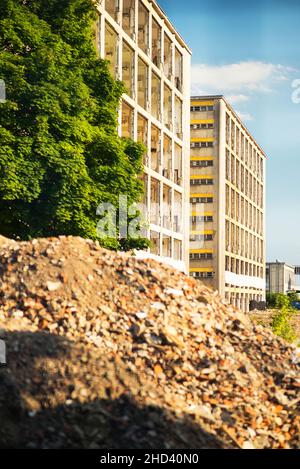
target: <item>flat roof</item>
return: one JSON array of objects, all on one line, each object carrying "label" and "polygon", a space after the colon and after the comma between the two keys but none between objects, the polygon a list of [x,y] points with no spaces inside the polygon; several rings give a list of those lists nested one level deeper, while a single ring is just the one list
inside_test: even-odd
[{"label": "flat roof", "polygon": [[180,34],[170,20],[166,14],[159,5],[156,0],[148,0],[148,1],[153,7],[159,15],[165,22],[169,28],[172,32],[176,36],[179,43],[188,51],[190,55],[192,55],[192,51],[191,49],[186,43]]},{"label": "flat roof", "polygon": [[235,117],[239,122],[247,134],[259,149],[263,155],[267,158],[267,156],[265,152],[257,142],[242,120],[238,115],[231,105],[229,103],[224,95],[205,95],[201,96],[191,96],[191,101],[194,100],[200,100],[198,101],[205,100],[216,100],[216,99],[224,101],[226,105],[234,115]]},{"label": "flat roof", "polygon": [[273,261],[269,262],[266,262],[266,266],[275,265],[279,265],[284,266],[290,268],[294,270],[295,268],[295,266],[293,266],[282,261]]}]

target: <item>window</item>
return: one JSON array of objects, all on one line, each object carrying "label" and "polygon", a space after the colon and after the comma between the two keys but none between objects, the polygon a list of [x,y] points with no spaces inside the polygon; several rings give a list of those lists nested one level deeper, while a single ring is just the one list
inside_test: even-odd
[{"label": "window", "polygon": [[172,249],[171,246],[172,246],[171,242],[171,238],[167,236],[163,235],[162,246],[162,255],[165,257],[171,257],[172,253]]},{"label": "window", "polygon": [[123,8],[122,21],[123,19],[122,25],[123,29],[127,35],[128,34],[132,39],[134,37],[135,33],[135,0],[123,0]]},{"label": "window", "polygon": [[203,222],[213,222],[213,216],[209,215],[210,216],[205,215],[203,216],[193,216],[191,217],[192,223]]},{"label": "window", "polygon": [[159,77],[154,73],[152,73],[152,77],[151,96],[151,112],[153,116],[154,117],[158,120],[160,120],[161,108],[161,83]]},{"label": "window", "polygon": [[193,167],[212,167],[213,165],[213,160],[191,160],[190,162],[190,166]]},{"label": "window", "polygon": [[152,254],[159,255],[160,253],[160,236],[158,232],[152,231],[150,233],[150,243],[151,241],[150,251]]},{"label": "window", "polygon": [[169,129],[173,128],[172,127],[172,93],[169,87],[165,85],[164,86],[164,125]]},{"label": "window", "polygon": [[123,63],[122,67],[123,73],[122,79],[125,84],[127,93],[130,97],[133,97],[134,87],[134,52],[129,46],[126,42],[123,42]]},{"label": "window", "polygon": [[212,260],[213,258],[213,254],[211,253],[190,253],[190,260]]},{"label": "window", "polygon": [[213,239],[213,235],[211,234],[191,234],[190,239],[191,242],[198,241],[202,242],[205,241],[212,241]]},{"label": "window", "polygon": [[190,200],[192,204],[196,204],[201,203],[199,204],[204,204],[208,203],[209,204],[213,203],[213,197],[191,197]]},{"label": "window", "polygon": [[160,132],[158,128],[152,124],[151,129],[151,167],[153,171],[159,172],[160,158],[161,153],[160,146],[161,145],[160,138]]},{"label": "window", "polygon": [[173,255],[175,259],[176,260],[182,260],[182,242],[180,240],[174,239],[174,250]]},{"label": "window", "polygon": [[175,131],[177,135],[177,137],[182,138],[182,102],[176,95],[175,98]]},{"label": "window", "polygon": [[202,178],[198,179],[198,178],[196,179],[191,179],[191,185],[213,185],[213,183],[214,183],[212,178]]},{"label": "window", "polygon": [[169,179],[172,179],[172,142],[170,138],[165,135],[163,141],[163,151],[164,149],[163,158],[163,176]]},{"label": "window", "polygon": [[183,209],[182,202],[182,194],[174,190],[173,216],[173,230],[179,233],[182,228],[182,207]]},{"label": "window", "polygon": [[[147,119],[142,116],[143,115],[138,114],[137,131],[137,138],[138,142],[143,143],[147,148],[148,146],[148,123]],[[148,162],[147,157],[148,157],[147,152],[146,152],[144,156],[144,164],[148,166]]]},{"label": "window", "polygon": [[195,278],[207,279],[214,278],[214,272],[193,272],[189,275]]},{"label": "window", "polygon": [[176,184],[181,185],[182,183],[182,149],[179,145],[175,144],[174,161],[174,181]]},{"label": "window", "polygon": [[213,142],[191,142],[191,148],[211,148],[215,145],[214,144]]},{"label": "window", "polygon": [[105,58],[109,61],[110,65],[110,70],[111,74],[115,77],[117,76],[118,63],[117,56],[117,43],[118,37],[116,32],[106,23],[105,24]]},{"label": "window", "polygon": [[147,9],[140,0],[138,6],[138,45],[147,55],[148,51],[148,41],[149,33],[148,35],[149,17],[149,13]]},{"label": "window", "polygon": [[183,68],[183,59],[182,55],[176,47],[175,50],[175,85],[178,90],[182,92],[182,86]]},{"label": "window", "polygon": [[106,10],[115,21],[117,21],[117,17],[119,8],[119,0],[106,0],[105,3],[105,8]]},{"label": "window", "polygon": [[164,73],[169,80],[171,79],[172,73],[172,45],[171,41],[167,35],[168,34],[164,34]]},{"label": "window", "polygon": [[208,129],[212,129],[214,128],[214,124],[212,123],[200,123],[198,124],[191,124],[191,130],[197,130]]},{"label": "window", "polygon": [[147,102],[148,98],[147,94],[148,86],[148,67],[145,63],[140,57],[138,60],[138,104],[145,109],[147,108]]},{"label": "window", "polygon": [[153,178],[151,178],[150,207],[150,219],[151,223],[158,225],[160,220],[160,185],[159,181]]},{"label": "window", "polygon": [[133,109],[129,106],[123,101],[122,104],[122,137],[131,138],[133,138]]},{"label": "window", "polygon": [[153,17],[152,22],[152,62],[158,67],[160,66],[161,62],[161,34],[162,36],[161,28],[155,19]]},{"label": "window", "polygon": [[191,112],[201,112],[210,111],[214,111],[214,106],[191,106]]},{"label": "window", "polygon": [[164,184],[163,187],[163,196],[162,213],[163,217],[162,218],[162,223],[164,228],[171,229],[172,227],[172,191],[170,187]]}]

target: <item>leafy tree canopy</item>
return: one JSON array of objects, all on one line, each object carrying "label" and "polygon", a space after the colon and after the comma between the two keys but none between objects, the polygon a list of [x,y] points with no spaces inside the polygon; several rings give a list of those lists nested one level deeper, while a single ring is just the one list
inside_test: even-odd
[{"label": "leafy tree canopy", "polygon": [[[97,239],[96,229],[99,218],[95,213],[100,202],[109,202],[118,207],[118,194],[127,194],[129,204],[141,200],[143,187],[139,176],[143,169],[142,162],[143,146],[117,136],[117,111],[124,88],[122,83],[115,81],[109,72],[107,62],[98,59],[94,39],[97,14],[92,0],[0,0],[0,78],[6,82],[7,101],[0,105],[0,233],[10,237],[25,239],[44,236],[75,235]],[[114,248],[144,247],[148,242],[142,239],[121,241],[118,237],[101,243],[107,247]]]}]

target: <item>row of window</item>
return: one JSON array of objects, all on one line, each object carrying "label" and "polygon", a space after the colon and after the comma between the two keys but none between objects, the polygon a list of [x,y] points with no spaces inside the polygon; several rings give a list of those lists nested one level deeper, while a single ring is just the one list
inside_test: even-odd
[{"label": "row of window", "polygon": [[159,232],[151,231],[150,234],[150,252],[156,255],[166,257],[171,257],[177,260],[182,260],[183,256],[182,255],[182,243],[180,240],[174,239],[166,235],[157,233]]},{"label": "row of window", "polygon": [[[136,4],[135,0],[105,0],[105,9],[110,15],[122,28],[129,37],[137,42],[138,47],[147,55],[151,58],[152,62],[159,68],[162,68],[166,77],[170,80],[174,77],[175,85],[182,92],[183,62],[183,57],[181,53],[167,33],[163,31],[159,23],[150,12],[141,0],[138,1],[138,7],[136,12]],[[150,45],[150,28],[152,33],[152,42]],[[137,16],[137,29],[135,20]],[[122,10],[122,15],[118,14]],[[174,52],[174,61],[173,58],[173,50]]]},{"label": "row of window", "polygon": [[226,185],[226,215],[249,228],[253,231],[262,236],[264,226],[263,228],[264,221],[263,212],[247,200],[235,190]]},{"label": "row of window", "polygon": [[192,277],[199,279],[199,278],[204,279],[210,279],[214,278],[214,272],[191,272],[190,275]]},{"label": "row of window", "polygon": [[196,242],[212,241],[213,239],[213,234],[191,234],[190,237],[190,242],[193,242],[198,241]]},{"label": "row of window", "polygon": [[248,137],[235,123],[227,113],[226,115],[226,142],[228,146],[233,150],[242,161],[245,165],[249,167],[260,180],[263,180],[264,176],[264,157],[253,144],[253,143]]},{"label": "row of window", "polygon": [[258,263],[262,263],[264,256],[264,244],[263,240],[244,229],[227,220],[225,229],[226,233],[225,236],[226,250],[240,256],[245,257],[254,261]]},{"label": "row of window", "polygon": [[[151,113],[154,118],[162,122],[170,130],[176,132],[178,137],[182,138],[182,101],[166,83],[162,83],[161,79],[155,72],[150,70],[149,66],[144,62],[140,56],[136,57],[134,50],[124,40],[122,43],[122,80],[126,87],[126,93],[140,105],[144,109]],[[105,57],[110,61],[112,74],[116,75],[116,71],[118,67],[118,43],[117,34],[110,25],[106,24],[105,29]],[[135,79],[135,71],[137,68],[137,83]],[[149,78],[151,78],[151,86],[149,83]]]},{"label": "row of window", "polygon": [[214,147],[214,143],[212,142],[191,142],[190,147],[193,148],[212,148]]},{"label": "row of window", "polygon": [[213,165],[213,160],[191,160],[190,162],[190,166],[193,167],[212,167]]},{"label": "row of window", "polygon": [[214,180],[211,178],[202,178],[198,179],[198,178],[196,179],[191,179],[190,182],[191,185],[197,185],[195,186],[204,185],[212,185],[214,184]]},{"label": "row of window", "polygon": [[199,124],[191,124],[191,130],[213,129],[214,128],[214,124],[212,123],[201,123]]},{"label": "row of window", "polygon": [[212,204],[213,202],[213,197],[191,197],[190,200],[191,203],[194,204]]},{"label": "row of window", "polygon": [[[182,194],[153,177],[149,177],[146,173],[143,175],[145,191],[143,204],[146,208],[149,215],[149,221],[154,224],[176,232],[181,232],[182,228]],[[150,195],[150,202],[148,199],[148,195]],[[150,205],[148,205],[149,201]]]},{"label": "row of window", "polygon": [[242,164],[237,160],[233,154],[230,154],[228,150],[226,153],[226,179],[247,195],[255,203],[262,208],[263,200],[263,187],[262,183],[253,176],[249,169]]},{"label": "row of window", "polygon": [[202,216],[199,215],[195,216],[191,216],[191,219],[192,223],[203,222],[213,222],[213,216],[209,215],[204,215]]},{"label": "row of window", "polygon": [[213,258],[213,254],[211,253],[190,253],[190,260],[212,260]]},{"label": "row of window", "polygon": [[225,262],[225,270],[236,274],[248,276],[253,277],[264,278],[264,268],[260,266],[250,263],[252,262],[243,261],[227,256],[226,255]]},{"label": "row of window", "polygon": [[[165,177],[179,185],[182,185],[182,148],[176,144],[172,145],[172,139],[167,135],[162,133],[160,129],[151,123],[149,130],[149,120],[139,113],[137,115],[137,140],[142,143],[148,148],[148,133],[151,132],[151,147],[150,152],[146,153],[144,157],[144,164]],[[123,101],[122,106],[122,137],[134,138],[134,109]]]},{"label": "row of window", "polygon": [[205,105],[203,106],[191,106],[190,110],[192,111],[190,112],[201,112],[214,111],[214,106],[210,105]]}]

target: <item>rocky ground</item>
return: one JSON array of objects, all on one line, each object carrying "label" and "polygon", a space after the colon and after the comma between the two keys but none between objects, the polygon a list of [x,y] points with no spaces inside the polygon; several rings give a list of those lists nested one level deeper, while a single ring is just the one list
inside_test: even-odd
[{"label": "rocky ground", "polygon": [[247,316],[224,304],[217,295],[199,283],[172,269],[152,260],[137,260],[132,256],[103,250],[96,243],[78,238],[43,239],[20,244],[0,239],[0,339],[6,340],[8,364],[0,366],[0,448],[211,448],[300,448],[300,366],[295,359],[295,350],[262,326],[252,324]]}]

